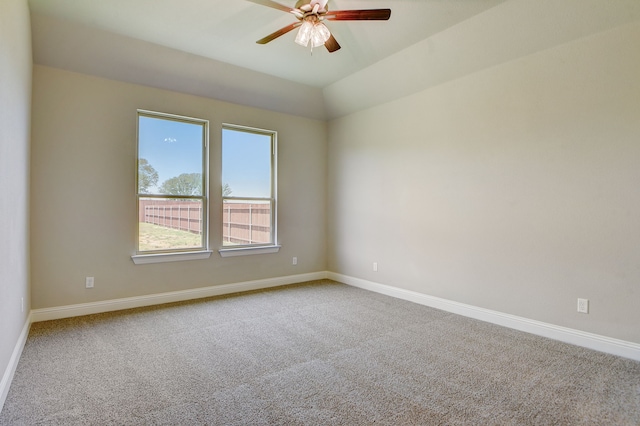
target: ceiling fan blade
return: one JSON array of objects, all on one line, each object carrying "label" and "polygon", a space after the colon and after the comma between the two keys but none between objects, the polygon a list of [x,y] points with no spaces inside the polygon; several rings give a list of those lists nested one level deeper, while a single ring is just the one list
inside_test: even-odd
[{"label": "ceiling fan blade", "polygon": [[389,20],[391,13],[391,9],[370,9],[368,10],[349,10],[329,11],[326,16],[326,20],[337,20],[341,21],[348,20]]},{"label": "ceiling fan blade", "polygon": [[336,40],[332,34],[331,34],[329,38],[325,43],[325,46],[330,53],[334,52],[340,49],[341,47]]},{"label": "ceiling fan blade", "polygon": [[294,23],[282,28],[279,30],[261,39],[256,42],[258,44],[265,44],[289,32],[297,27],[301,25],[301,22],[296,22]]},{"label": "ceiling fan blade", "polygon": [[269,7],[283,11],[287,12],[291,12],[295,9],[281,4],[270,0],[246,0],[248,1],[257,4]]}]

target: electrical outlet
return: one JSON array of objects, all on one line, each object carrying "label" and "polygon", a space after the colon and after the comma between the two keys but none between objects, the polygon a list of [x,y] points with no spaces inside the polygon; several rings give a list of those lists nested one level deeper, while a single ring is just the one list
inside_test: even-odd
[{"label": "electrical outlet", "polygon": [[94,277],[86,277],[85,284],[86,288],[94,288]]},{"label": "electrical outlet", "polygon": [[373,262],[373,271],[376,272],[378,271],[378,264],[377,262]]},{"label": "electrical outlet", "polygon": [[589,309],[589,303],[588,299],[584,299],[578,298],[577,307],[577,311],[581,313],[588,313]]},{"label": "electrical outlet", "polygon": [[21,312],[24,312],[24,299],[22,296],[21,301]]},{"label": "electrical outlet", "polygon": [[292,260],[292,265],[297,265],[298,261],[297,257],[293,257]]}]

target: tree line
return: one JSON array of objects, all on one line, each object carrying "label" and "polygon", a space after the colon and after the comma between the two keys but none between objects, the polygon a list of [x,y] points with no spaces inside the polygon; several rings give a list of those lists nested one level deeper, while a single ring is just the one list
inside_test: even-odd
[{"label": "tree line", "polygon": [[[182,173],[180,175],[167,179],[158,188],[158,193],[172,195],[202,195],[202,173]],[[156,187],[159,179],[159,175],[153,166],[144,158],[138,159],[138,189],[139,193],[149,194],[152,187]],[[229,185],[225,183],[223,186],[223,196],[227,196],[231,195],[232,191]]]}]

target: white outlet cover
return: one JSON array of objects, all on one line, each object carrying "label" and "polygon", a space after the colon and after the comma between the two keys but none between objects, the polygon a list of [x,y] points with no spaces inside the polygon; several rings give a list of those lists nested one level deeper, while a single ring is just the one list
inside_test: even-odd
[{"label": "white outlet cover", "polygon": [[581,298],[578,299],[577,308],[578,312],[583,313],[588,313],[589,309],[589,300],[587,299],[579,299]]}]

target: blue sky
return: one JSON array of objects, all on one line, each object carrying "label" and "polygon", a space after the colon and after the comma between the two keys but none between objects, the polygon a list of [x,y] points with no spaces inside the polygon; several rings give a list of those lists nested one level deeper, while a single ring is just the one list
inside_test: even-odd
[{"label": "blue sky", "polygon": [[271,136],[229,129],[223,129],[222,134],[223,141],[222,154],[222,182],[230,185],[232,192],[231,196],[244,197],[270,197],[270,189],[271,147]]},{"label": "blue sky", "polygon": [[[139,141],[139,158],[145,158],[158,173],[159,177],[158,182],[158,187],[166,180],[184,173],[202,173],[202,125],[149,117],[140,116],[138,133]],[[150,192],[155,192],[157,188],[150,188]]]},{"label": "blue sky", "polygon": [[[202,173],[202,136],[203,126],[198,124],[144,116],[140,116],[138,133],[139,141],[139,158],[144,158],[159,173],[158,187],[166,180],[184,173]],[[271,136],[228,129],[223,129],[223,140],[222,155],[224,167],[221,172],[218,165],[210,164],[210,174],[222,173],[222,183],[228,183],[232,190],[232,196],[245,197],[266,197],[270,196]],[[151,187],[150,192],[156,192],[157,188]]]}]

